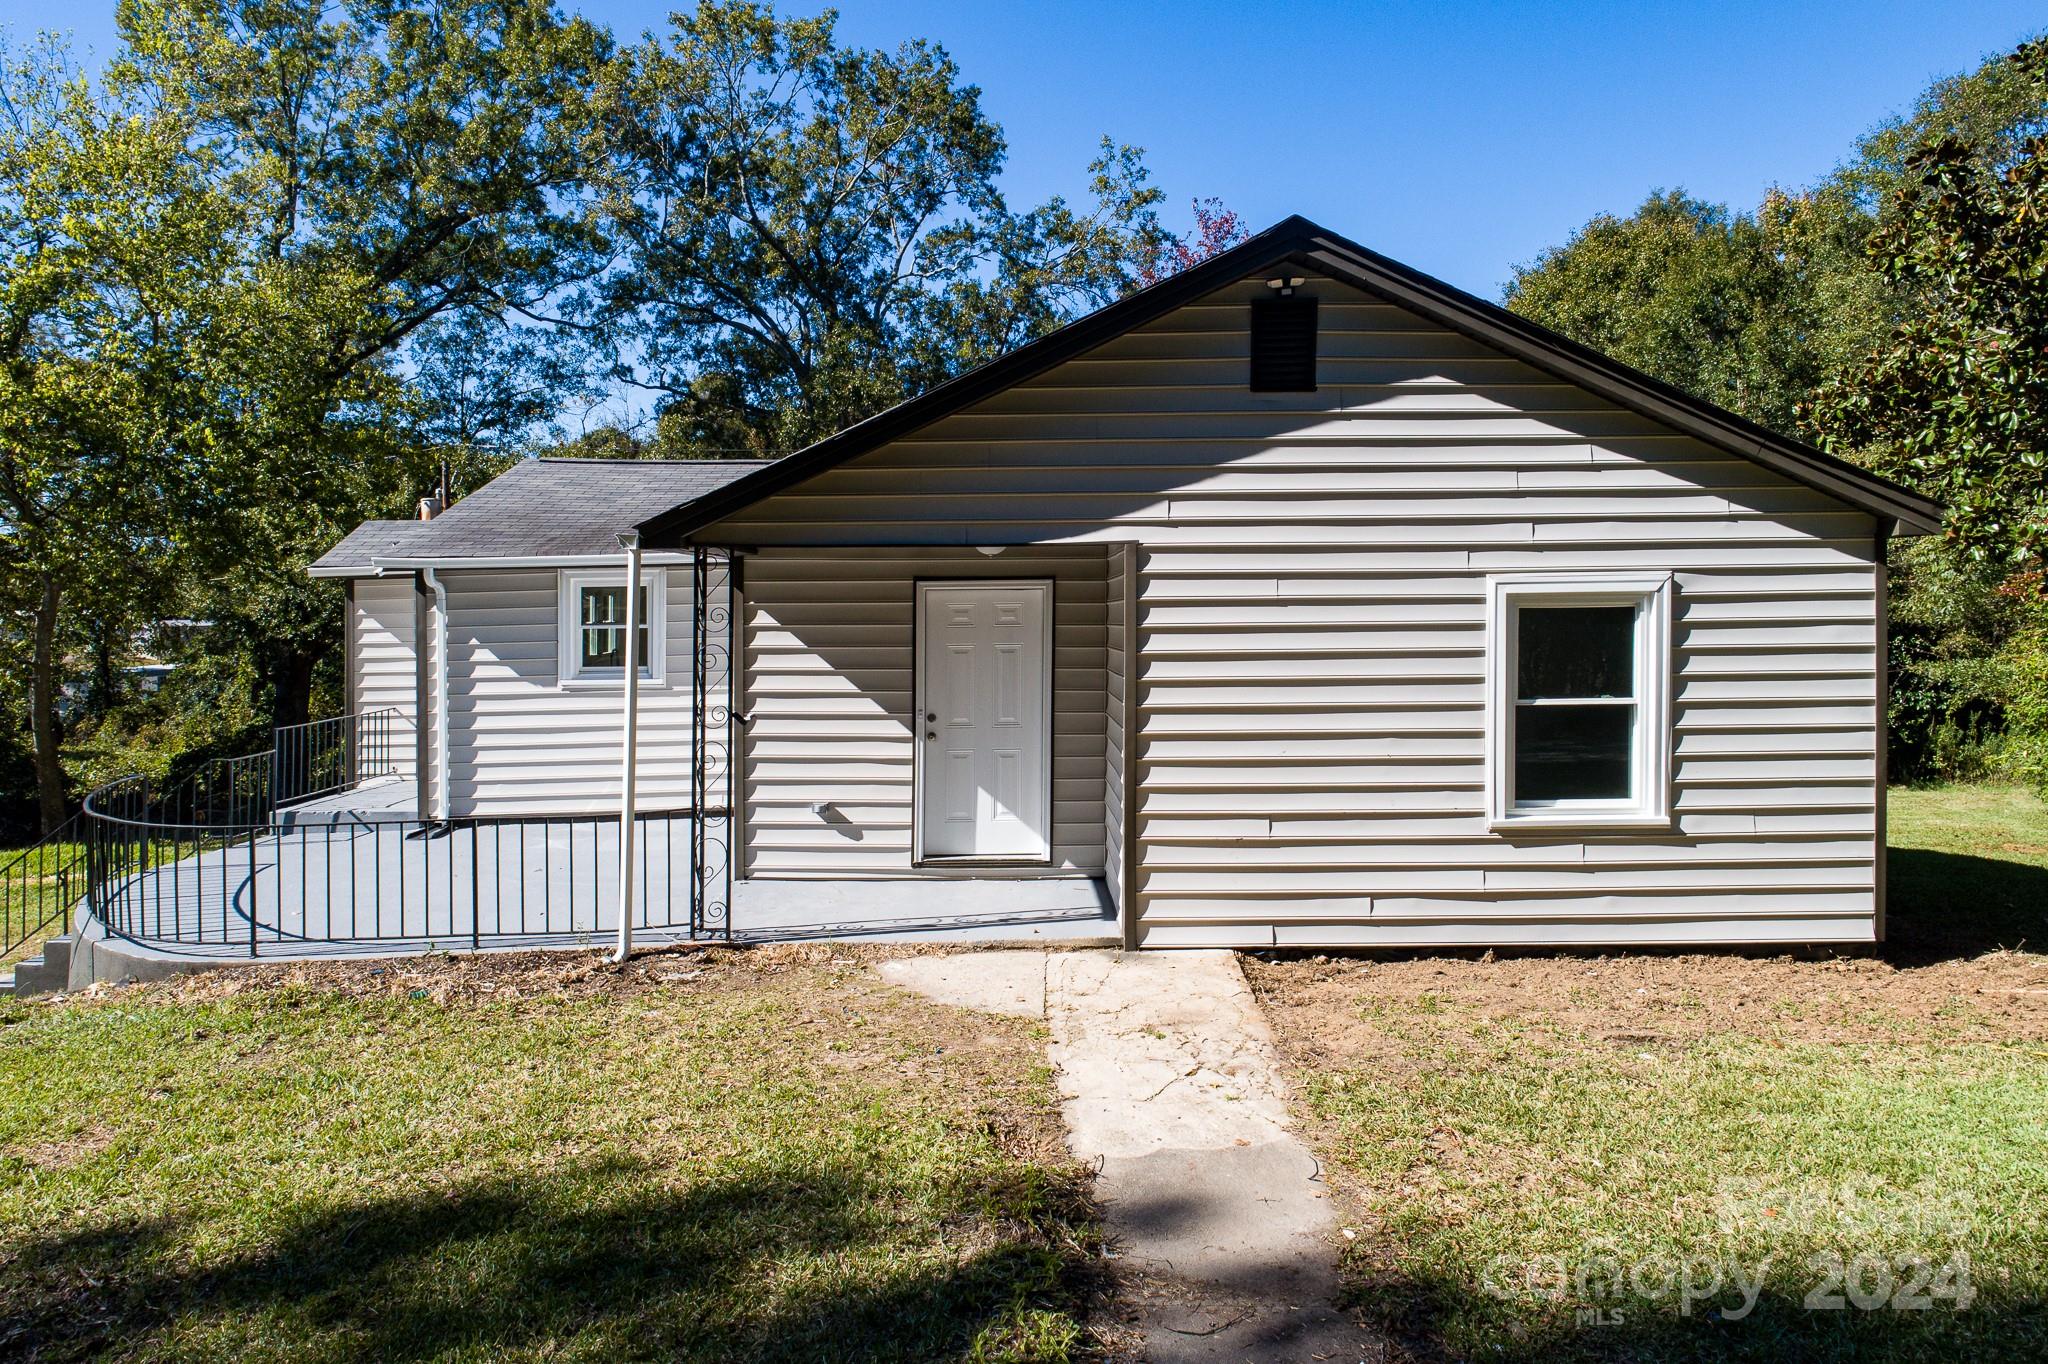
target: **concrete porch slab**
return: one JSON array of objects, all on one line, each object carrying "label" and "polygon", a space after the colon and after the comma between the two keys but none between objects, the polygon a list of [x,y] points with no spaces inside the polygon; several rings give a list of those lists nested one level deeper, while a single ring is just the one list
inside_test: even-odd
[{"label": "concrete porch slab", "polygon": [[[434,951],[590,950],[611,946],[617,933],[616,825],[605,823],[467,826],[412,838],[393,826],[337,820],[333,825],[309,821],[224,848],[216,847],[150,867],[124,882],[109,916],[114,932],[83,921],[71,972],[73,985],[264,960],[395,957]],[[747,880],[732,885],[730,923],[736,944],[823,940],[914,943],[1113,944],[1120,940],[1117,919],[1101,880],[1078,876],[1057,879],[928,877],[871,881]],[[645,840],[640,882],[645,926],[635,929],[636,945],[687,942],[688,828],[686,822]]]},{"label": "concrete porch slab", "polygon": [[275,813],[274,820],[279,828],[286,829],[302,826],[399,823],[418,819],[418,785],[410,779],[393,776],[370,781],[345,791],[333,793],[280,808]]},{"label": "concrete porch slab", "polygon": [[1050,942],[1110,945],[1120,942],[1118,920],[1102,880],[1071,876],[1066,878],[928,878],[852,881],[750,879],[734,883],[734,937],[749,941],[817,939],[920,942]]}]

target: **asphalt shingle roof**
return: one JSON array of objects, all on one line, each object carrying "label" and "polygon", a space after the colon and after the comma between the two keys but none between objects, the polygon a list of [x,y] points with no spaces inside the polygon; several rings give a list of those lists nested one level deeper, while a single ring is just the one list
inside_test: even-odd
[{"label": "asphalt shingle roof", "polygon": [[311,567],[315,570],[369,569],[372,558],[385,558],[403,554],[410,537],[430,523],[401,520],[369,520],[358,526],[317,559]]},{"label": "asphalt shingle roof", "polygon": [[708,460],[677,461],[541,458],[523,460],[430,521],[368,521],[351,532],[312,565],[316,572],[331,573],[370,569],[374,558],[423,558],[436,559],[583,556],[618,553],[617,536],[656,515],[697,498],[763,466],[767,461]]}]

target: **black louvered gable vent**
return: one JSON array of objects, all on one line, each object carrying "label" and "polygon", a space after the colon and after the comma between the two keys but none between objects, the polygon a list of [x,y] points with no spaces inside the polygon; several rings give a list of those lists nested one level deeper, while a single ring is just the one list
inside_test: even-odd
[{"label": "black louvered gable vent", "polygon": [[1260,300],[1252,303],[1250,341],[1250,389],[1255,392],[1308,392],[1316,390],[1317,300],[1311,297],[1288,296]]}]

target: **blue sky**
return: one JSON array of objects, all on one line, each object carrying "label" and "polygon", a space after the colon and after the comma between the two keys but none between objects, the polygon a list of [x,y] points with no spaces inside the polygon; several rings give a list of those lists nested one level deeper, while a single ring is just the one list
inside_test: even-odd
[{"label": "blue sky", "polygon": [[[1909,105],[1923,87],[2048,26],[2038,6],[2015,3],[1600,3],[1375,4],[1365,3],[975,3],[971,0],[849,0],[841,6],[841,38],[873,47],[922,36],[946,45],[1009,137],[1006,189],[1017,202],[1085,189],[1084,167],[1102,133],[1142,146],[1181,226],[1190,196],[1218,195],[1257,228],[1296,211],[1489,298],[1513,270],[1599,211],[1627,211],[1652,188],[1681,186],[1706,198],[1753,206],[1770,185],[1801,185],[1829,171],[1864,130]],[[113,38],[112,0],[77,5],[59,18],[46,0],[0,0],[0,19],[14,32],[58,23],[81,45],[103,54]],[[630,0],[567,2],[625,37],[665,24],[669,4]],[[815,13],[819,4],[784,4],[786,12]]]}]

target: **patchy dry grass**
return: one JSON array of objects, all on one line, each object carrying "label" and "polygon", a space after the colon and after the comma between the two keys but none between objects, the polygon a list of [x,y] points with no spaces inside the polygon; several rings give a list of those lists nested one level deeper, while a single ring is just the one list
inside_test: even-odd
[{"label": "patchy dry grass", "polygon": [[1247,967],[1303,1088],[1311,1136],[1328,1158],[1352,1219],[1345,1263],[1359,1303],[1419,1357],[1524,1360],[1818,1359],[2035,1361],[2048,1349],[2048,957],[2014,947],[2048,945],[2048,810],[2021,791],[1894,792],[1892,942],[1882,952],[1827,960],[1661,955],[1248,961]]},{"label": "patchy dry grass", "polygon": [[1083,1350],[1097,1258],[1084,1180],[1063,1156],[1050,1081],[1030,1024],[931,1009],[881,984],[853,950],[808,949],[654,955],[619,971],[579,956],[487,957],[380,966],[269,967],[52,1003],[0,1003],[0,1357],[163,1360],[1065,1359]]}]

